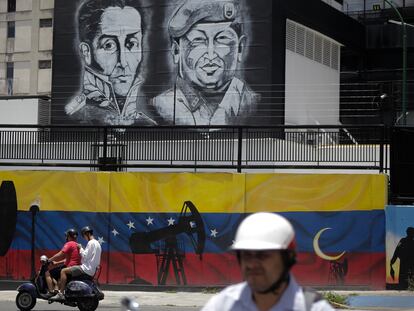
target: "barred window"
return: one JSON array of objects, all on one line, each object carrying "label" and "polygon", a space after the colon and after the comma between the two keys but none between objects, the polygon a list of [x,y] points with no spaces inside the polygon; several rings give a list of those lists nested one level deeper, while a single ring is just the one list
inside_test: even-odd
[{"label": "barred window", "polygon": [[39,27],[42,28],[52,27],[53,25],[53,20],[50,18],[46,19],[40,19],[39,22]]},{"label": "barred window", "polygon": [[16,10],[16,0],[8,0],[8,12],[15,12]]},{"label": "barred window", "polygon": [[15,22],[13,21],[8,21],[7,24],[7,38],[15,38]]},{"label": "barred window", "polygon": [[39,63],[38,68],[41,69],[47,69],[51,68],[51,60],[40,60]]}]

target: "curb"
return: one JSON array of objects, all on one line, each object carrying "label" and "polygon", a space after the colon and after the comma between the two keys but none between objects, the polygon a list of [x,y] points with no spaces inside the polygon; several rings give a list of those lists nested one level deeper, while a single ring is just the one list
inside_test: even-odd
[{"label": "curb", "polygon": [[[161,286],[153,285],[131,284],[99,284],[100,289],[110,291],[124,291],[126,292],[131,291],[154,292],[198,292],[213,293],[218,291],[224,288],[226,286],[176,286],[171,285]],[[24,283],[29,282],[29,280],[0,280],[0,290],[17,290],[18,286]]]}]

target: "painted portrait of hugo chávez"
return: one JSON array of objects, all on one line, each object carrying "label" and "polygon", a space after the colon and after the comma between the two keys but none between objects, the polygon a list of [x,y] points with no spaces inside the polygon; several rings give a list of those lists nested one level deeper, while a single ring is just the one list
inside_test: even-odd
[{"label": "painted portrait of hugo ch\u00e1vez", "polygon": [[73,96],[65,106],[65,114],[73,120],[82,123],[96,123],[108,125],[155,125],[156,123],[146,112],[146,103],[140,95],[140,91],[143,79],[140,73],[143,51],[143,29],[137,0],[85,0],[78,6],[76,18],[78,41],[78,52],[82,61],[83,69],[78,93]]},{"label": "painted portrait of hugo ch\u00e1vez", "polygon": [[180,4],[173,14],[168,24],[168,30],[171,43],[171,51],[177,74],[176,81],[173,87],[153,98],[152,104],[164,123],[179,125],[222,125],[243,124],[245,119],[254,110],[260,96],[252,91],[246,83],[240,78],[236,77],[239,65],[242,61],[247,39],[243,32],[243,25],[239,2],[235,0],[186,0]]}]

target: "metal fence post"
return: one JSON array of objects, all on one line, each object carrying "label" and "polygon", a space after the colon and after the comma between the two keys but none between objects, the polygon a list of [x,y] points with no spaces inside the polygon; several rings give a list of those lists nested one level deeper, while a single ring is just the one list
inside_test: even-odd
[{"label": "metal fence post", "polygon": [[107,149],[108,141],[107,143],[108,135],[108,129],[109,128],[105,127],[102,129],[104,130],[103,144],[103,168],[102,170],[106,171],[107,167],[107,162],[108,164],[107,157]]},{"label": "metal fence post", "polygon": [[380,164],[379,171],[381,173],[383,173],[384,169],[384,150],[385,136],[386,126],[382,126],[380,129],[382,134],[381,137],[379,147],[380,148],[379,153],[379,166]]},{"label": "metal fence post", "polygon": [[238,141],[237,158],[237,172],[240,173],[241,173],[242,167],[242,144],[243,136],[242,127],[239,126],[238,129]]}]

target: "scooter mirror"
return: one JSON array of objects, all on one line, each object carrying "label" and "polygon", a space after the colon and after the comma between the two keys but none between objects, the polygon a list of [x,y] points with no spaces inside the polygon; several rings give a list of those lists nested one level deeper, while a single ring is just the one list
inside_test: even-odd
[{"label": "scooter mirror", "polygon": [[121,301],[122,311],[135,311],[139,310],[139,303],[133,299],[128,297],[123,297]]}]

